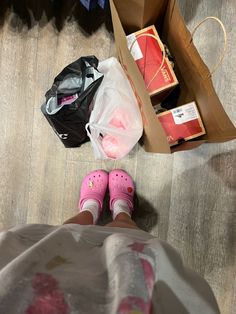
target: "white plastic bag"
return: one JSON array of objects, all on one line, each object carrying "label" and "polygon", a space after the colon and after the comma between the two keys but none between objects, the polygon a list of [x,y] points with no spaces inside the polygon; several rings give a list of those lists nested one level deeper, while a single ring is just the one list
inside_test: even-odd
[{"label": "white plastic bag", "polygon": [[142,119],[136,98],[129,82],[120,64],[116,58],[112,57],[100,63],[98,69],[104,76],[103,80],[94,98],[94,108],[91,114],[89,122],[86,126],[87,133],[90,138],[94,153],[96,159],[105,159],[109,158],[114,159],[118,159],[123,157],[129,153],[142,135],[143,129]]}]

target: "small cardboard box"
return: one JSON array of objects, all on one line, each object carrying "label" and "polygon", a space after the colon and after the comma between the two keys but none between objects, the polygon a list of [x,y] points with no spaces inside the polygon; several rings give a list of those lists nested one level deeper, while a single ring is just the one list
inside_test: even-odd
[{"label": "small cardboard box", "polygon": [[[226,113],[217,95],[212,82],[211,73],[201,58],[193,42],[191,34],[187,28],[179,9],[177,0],[134,0],[125,1],[117,0],[110,0],[111,12],[117,52],[120,61],[132,86],[137,99],[141,114],[143,119],[144,131],[143,141],[145,150],[149,152],[168,153],[192,149],[206,142],[212,143],[229,141],[236,138],[236,130]],[[204,126],[206,130],[206,134],[197,139],[191,140],[171,148],[166,138],[166,134],[157,118],[151,102],[150,97],[146,90],[143,78],[128,48],[127,43],[126,35],[140,30],[149,25],[155,24],[160,36],[167,45],[175,58],[175,72],[177,75],[181,91],[177,106],[182,105],[192,101],[196,101]]]},{"label": "small cardboard box", "polygon": [[168,143],[172,146],[176,145],[183,142],[190,140],[205,134],[206,133],[200,116],[197,108],[195,102],[191,102],[191,103],[166,111],[157,115],[158,119],[160,122],[166,134]]},{"label": "small cardboard box", "polygon": [[[178,84],[178,81],[171,65],[167,56],[163,56],[163,51],[164,47],[161,41],[154,25],[152,25],[129,35],[127,37],[128,46],[133,57],[144,79],[147,90],[150,96],[152,96],[171,89]],[[156,37],[156,38],[151,37],[147,35],[152,35]],[[163,65],[160,70],[160,68],[163,61]]]}]

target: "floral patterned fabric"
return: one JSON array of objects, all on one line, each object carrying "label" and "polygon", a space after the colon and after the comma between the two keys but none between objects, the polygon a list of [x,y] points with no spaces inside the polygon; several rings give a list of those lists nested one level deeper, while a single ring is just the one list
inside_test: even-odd
[{"label": "floral patterned fabric", "polygon": [[45,225],[29,225],[16,228],[0,234],[0,313],[53,314],[86,313],[118,314],[177,313],[219,313],[215,299],[211,290],[206,281],[193,272],[185,268],[177,252],[170,246],[147,233],[139,230],[91,226],[83,226],[71,224],[57,227]]}]

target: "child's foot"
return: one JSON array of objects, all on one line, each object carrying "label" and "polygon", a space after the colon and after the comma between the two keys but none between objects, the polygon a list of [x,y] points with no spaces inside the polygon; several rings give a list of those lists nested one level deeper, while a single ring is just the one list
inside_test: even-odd
[{"label": "child's foot", "polygon": [[108,183],[108,173],[103,170],[97,170],[90,173],[83,179],[80,192],[80,197],[79,204],[80,212],[87,211],[89,211],[93,216],[93,221],[94,225],[96,223],[100,213],[101,213],[103,205],[103,201],[106,191]]},{"label": "child's foot", "polygon": [[117,215],[121,213],[125,213],[130,216],[133,210],[134,185],[132,178],[124,171],[122,170],[117,169],[112,171],[109,174],[109,181],[110,203],[110,210],[112,211],[113,215],[113,219],[115,219]]}]

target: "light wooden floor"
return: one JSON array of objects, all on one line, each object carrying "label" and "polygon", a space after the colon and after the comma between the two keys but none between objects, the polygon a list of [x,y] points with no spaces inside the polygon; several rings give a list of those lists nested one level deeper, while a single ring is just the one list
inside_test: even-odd
[{"label": "light wooden floor", "polygon": [[[78,29],[74,23],[67,25],[59,36],[50,24],[41,29],[37,25],[29,31],[24,28],[21,32],[13,31],[7,23],[0,32],[0,88],[1,92],[0,115],[0,229],[6,229],[17,224],[34,223],[60,224],[67,218],[76,213],[76,209],[81,180],[86,173],[94,169],[101,168],[108,170],[119,167],[127,170],[135,179],[140,200],[136,219],[140,225],[162,239],[166,240],[180,252],[185,263],[205,277],[213,289],[223,314],[232,314],[236,312],[236,162],[236,141],[220,144],[205,145],[191,152],[184,152],[169,156],[145,153],[141,147],[137,147],[128,157],[118,162],[110,161],[106,162],[94,161],[89,143],[78,149],[65,149],[57,138],[40,112],[40,106],[44,100],[44,94],[51,85],[54,77],[64,66],[82,55],[95,54],[101,60],[111,55],[114,47],[110,36],[103,27],[90,37],[85,37]],[[236,55],[235,51],[236,35],[236,0],[193,1],[181,0],[181,8],[190,29],[205,16],[214,15],[220,17],[226,26],[229,38],[228,54],[224,64],[214,77],[215,87],[226,110],[233,122],[236,123]],[[221,49],[223,38],[218,26],[213,23],[203,27],[196,36],[196,44],[209,66],[213,65]]]}]

